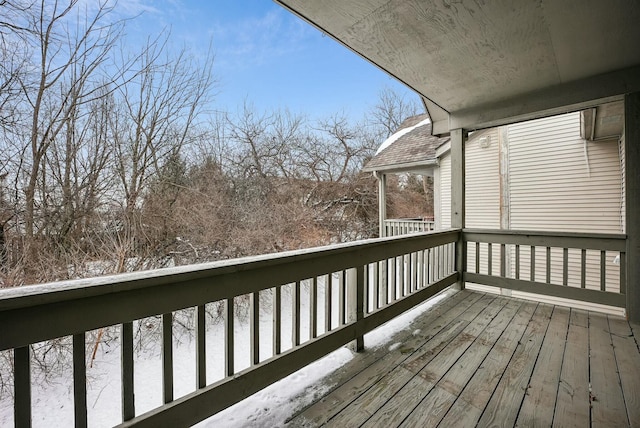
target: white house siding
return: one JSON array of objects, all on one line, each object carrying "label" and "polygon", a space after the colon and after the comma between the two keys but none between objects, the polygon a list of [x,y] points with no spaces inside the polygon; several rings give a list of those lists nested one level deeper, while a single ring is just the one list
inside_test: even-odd
[{"label": "white house siding", "polygon": [[[622,233],[622,225],[620,213],[622,185],[619,149],[617,141],[587,142],[580,138],[580,117],[578,112],[516,124],[508,126],[510,195],[510,229],[596,233]],[[600,288],[600,252],[587,250],[586,287],[596,289]],[[580,287],[580,250],[570,250],[568,256],[568,285]],[[608,284],[613,284],[611,291],[619,291],[619,266],[613,262],[618,253],[608,252],[606,256],[606,276]],[[563,254],[561,249],[551,249],[551,283],[562,283]],[[537,248],[535,280],[542,281],[546,280],[546,248]],[[520,279],[530,279],[530,249],[524,246],[521,250]],[[597,309],[586,303],[583,307]],[[512,275],[516,266],[512,266]],[[558,299],[550,300],[559,303]]]},{"label": "white house siding", "polygon": [[618,141],[600,142],[586,142],[580,138],[580,117],[578,112],[516,124],[508,126],[510,194],[510,229],[610,233],[621,233],[620,205],[621,201],[621,177]]},{"label": "white house siding", "polygon": [[[465,145],[465,185],[466,189],[465,206],[465,222],[467,228],[500,229],[500,135],[498,127],[471,134]],[[488,257],[486,248],[480,251],[480,273],[488,273]],[[492,246],[492,270],[499,273],[499,250],[500,246]],[[475,270],[475,246],[470,246],[468,252],[468,267]]]}]

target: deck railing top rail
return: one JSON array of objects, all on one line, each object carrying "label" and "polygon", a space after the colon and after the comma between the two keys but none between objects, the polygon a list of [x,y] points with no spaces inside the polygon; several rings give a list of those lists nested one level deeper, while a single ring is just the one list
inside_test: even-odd
[{"label": "deck railing top rail", "polygon": [[[171,426],[195,423],[237,402],[351,341],[355,341],[357,349],[362,349],[364,334],[417,305],[456,282],[460,277],[453,267],[453,249],[461,234],[459,228],[446,231],[376,239],[205,264],[32,286],[0,291],[0,350],[13,349],[15,397],[14,405],[16,426],[29,426],[31,419],[31,345],[43,341],[73,336],[74,408],[77,426],[86,426],[87,416],[86,379],[86,334],[92,330],[120,326],[122,378],[122,425]],[[142,415],[136,413],[134,395],[134,323],[149,317],[161,318],[162,328],[162,364],[164,405]],[[195,313],[197,390],[174,401],[172,328],[174,316],[183,309]],[[225,377],[211,384],[206,378],[206,305],[219,305],[224,314]],[[250,367],[242,369],[234,361],[234,314],[240,301],[248,305],[250,333]],[[262,331],[260,319],[265,299],[273,299],[268,309],[273,316],[273,329]],[[271,336],[272,343],[265,358],[263,338]],[[291,324],[290,336],[282,332],[286,323]],[[308,332],[304,333],[302,323],[305,318],[309,321]],[[302,295],[310,302],[307,309],[301,305]],[[285,301],[290,301],[288,309],[283,308]]]}]

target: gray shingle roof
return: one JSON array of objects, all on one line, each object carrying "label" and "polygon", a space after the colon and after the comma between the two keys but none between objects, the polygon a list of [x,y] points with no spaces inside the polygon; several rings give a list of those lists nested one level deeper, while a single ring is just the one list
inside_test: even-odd
[{"label": "gray shingle roof", "polygon": [[394,135],[401,133],[405,130],[403,135],[399,136],[394,142],[375,155],[363,168],[363,172],[383,171],[387,172],[402,171],[407,171],[413,169],[418,169],[434,165],[436,161],[436,149],[442,144],[449,140],[449,138],[440,138],[436,137],[431,134],[431,123],[427,123],[416,127],[408,132],[405,129],[415,126],[429,117],[426,113],[408,118],[401,125]]}]

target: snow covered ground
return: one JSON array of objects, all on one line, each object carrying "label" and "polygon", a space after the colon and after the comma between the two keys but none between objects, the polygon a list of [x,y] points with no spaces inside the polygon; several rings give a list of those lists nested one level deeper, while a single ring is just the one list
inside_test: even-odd
[{"label": "snow covered ground", "polygon": [[[329,388],[321,379],[349,361],[354,355],[346,348],[342,348],[233,406],[200,423],[201,427],[281,426],[288,417]],[[121,422],[120,344],[115,333],[113,341],[102,341],[91,367],[87,367],[87,399],[89,426],[112,426]],[[67,371],[44,382],[40,376],[32,376],[33,427],[73,427],[73,391],[71,375]],[[159,343],[151,342],[135,353],[135,397],[136,415],[162,405],[162,363]],[[181,328],[174,325],[174,397],[178,398],[195,390],[195,342],[189,334],[175,334]],[[438,301],[446,297],[447,291],[384,325],[365,336],[365,347],[387,346],[391,348],[399,345],[389,342],[395,333],[409,327],[413,319],[428,310]],[[207,328],[207,382],[211,383],[223,377],[224,363],[224,332],[222,322],[212,322]],[[235,326],[235,362],[237,371],[249,367],[249,320],[238,310]],[[261,328],[261,359],[270,358],[272,351],[272,323],[270,307],[270,293],[261,296],[260,324]],[[283,307],[282,345],[284,351],[291,346],[291,293],[285,288],[283,292]],[[0,403],[0,426],[13,426],[13,401],[5,394]],[[301,302],[303,343],[308,337],[309,292],[303,287]],[[157,336],[160,323],[151,320],[142,325],[133,325],[147,334]],[[318,302],[324,302],[323,286],[319,286]],[[320,309],[318,324],[324,326],[323,313]],[[333,296],[337,308],[337,294]]]}]

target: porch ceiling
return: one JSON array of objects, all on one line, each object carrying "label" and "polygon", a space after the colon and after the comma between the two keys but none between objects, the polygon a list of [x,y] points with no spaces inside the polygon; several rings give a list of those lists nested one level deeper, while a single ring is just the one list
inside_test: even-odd
[{"label": "porch ceiling", "polygon": [[483,2],[464,0],[455,2],[431,0],[362,0],[358,1],[326,0],[319,2],[300,0],[276,0],[276,1],[409,86],[422,96],[433,120],[436,135],[460,127],[472,129],[502,124],[592,106],[600,102],[620,99],[623,94],[640,90],[640,3],[636,0],[603,1],[599,0],[531,1],[514,2],[510,0]]}]

